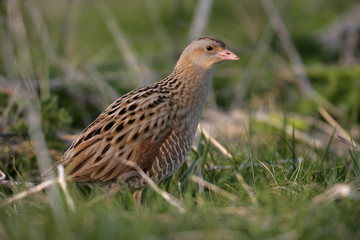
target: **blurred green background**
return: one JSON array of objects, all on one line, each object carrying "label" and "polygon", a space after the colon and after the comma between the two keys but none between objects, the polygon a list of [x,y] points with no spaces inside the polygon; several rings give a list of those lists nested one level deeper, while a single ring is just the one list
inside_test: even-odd
[{"label": "blurred green background", "polygon": [[[2,62],[0,70],[5,80],[16,81],[17,68],[22,68],[28,78],[33,79],[42,99],[56,95],[60,107],[64,108],[71,114],[73,126],[80,128],[95,118],[102,109],[118,97],[132,89],[161,79],[168,75],[181,52],[191,39],[191,29],[197,2],[193,1],[23,1],[19,1],[13,6],[2,6],[1,42]],[[220,64],[214,74],[214,94],[212,101],[216,101],[217,105],[226,110],[234,108],[248,108],[250,97],[256,98],[264,105],[268,105],[269,98],[274,99],[276,103],[286,100],[286,105],[292,110],[307,114],[316,114],[316,103],[307,100],[297,88],[296,79],[287,55],[260,3],[256,1],[213,1],[206,27],[199,35],[211,35],[222,39],[241,57],[240,63]],[[354,54],[354,59],[347,64],[344,55],[347,46],[341,42],[335,47],[329,45],[334,41],[341,41],[342,34],[329,40],[328,46],[323,38],[330,38],[331,26],[342,20],[349,10],[358,7],[356,1],[312,1],[279,1],[275,3],[291,35],[292,40],[304,61],[309,77],[316,91],[343,111],[345,117],[340,120],[345,124],[359,121],[359,84],[358,49]],[[10,21],[8,8],[12,8],[14,22]],[[342,30],[344,36],[348,30],[345,26]],[[6,101],[3,101],[2,108],[6,108]]]},{"label": "blurred green background", "polygon": [[[60,226],[45,196],[31,198],[21,204],[8,205],[0,215],[0,239],[23,239],[30,231],[32,239],[99,238],[96,232],[115,239],[120,230],[128,237],[176,239],[177,235],[166,234],[173,229],[187,231],[197,224],[205,232],[186,235],[190,239],[219,239],[237,236],[259,239],[274,237],[281,239],[298,239],[307,238],[354,239],[360,236],[356,224],[359,214],[358,202],[349,200],[334,202],[317,211],[317,215],[312,219],[311,199],[329,189],[336,183],[346,183],[359,190],[359,154],[348,155],[348,146],[334,140],[334,128],[326,113],[355,140],[359,141],[360,101],[360,6],[357,0],[275,0],[266,11],[266,1],[226,0],[161,0],[157,1],[143,0],[85,0],[62,1],[50,0],[1,0],[0,8],[0,169],[12,180],[41,182],[39,174],[42,160],[34,147],[41,137],[35,139],[37,130],[43,134],[52,160],[59,159],[73,137],[83,129],[117,98],[133,89],[162,79],[170,73],[182,51],[192,39],[202,35],[214,36],[224,41],[232,51],[240,57],[239,61],[219,64],[213,72],[212,90],[202,122],[203,126],[216,126],[211,133],[231,152],[233,158],[225,158],[200,136],[195,145],[188,163],[177,175],[160,186],[182,200],[189,213],[180,217],[169,209],[167,203],[153,192],[148,190],[140,223],[136,222],[139,213],[126,192],[113,201],[105,200],[91,209],[81,206],[76,214],[66,212],[62,219],[70,225]],[[204,194],[195,184],[187,184],[188,175],[203,172],[205,179],[237,195],[239,202],[230,202],[209,191]],[[256,194],[259,204],[254,206],[235,177],[234,173],[241,173]],[[98,188],[88,195],[71,186],[76,203],[80,206],[99,193]],[[221,212],[213,219],[213,208],[230,207],[234,207],[239,215]],[[3,199],[23,190],[23,186],[13,190],[2,188]],[[27,223],[36,218],[41,231],[32,230]],[[310,80],[310,93],[302,89],[303,78]],[[294,59],[298,53],[304,71],[299,76],[299,66]],[[286,27],[285,32],[277,22],[270,19],[280,17]],[[204,25],[197,30],[196,18]],[[312,159],[304,165],[298,159]],[[320,234],[310,230],[316,226]],[[17,221],[20,216],[24,216],[24,221]],[[115,235],[106,235],[107,230]],[[141,224],[142,231],[136,232]],[[117,228],[117,222],[124,224]],[[114,214],[120,210],[121,216]],[[66,230],[66,235],[58,234]]]}]

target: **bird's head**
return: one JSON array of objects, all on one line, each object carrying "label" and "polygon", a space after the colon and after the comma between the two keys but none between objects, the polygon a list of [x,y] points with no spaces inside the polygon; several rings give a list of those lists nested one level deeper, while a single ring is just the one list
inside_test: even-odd
[{"label": "bird's head", "polygon": [[181,56],[178,62],[184,64],[189,64],[196,68],[199,68],[205,70],[210,70],[214,64],[226,60],[237,60],[240,58],[229,50],[224,42],[216,38],[212,37],[201,37],[193,41],[186,47]]}]

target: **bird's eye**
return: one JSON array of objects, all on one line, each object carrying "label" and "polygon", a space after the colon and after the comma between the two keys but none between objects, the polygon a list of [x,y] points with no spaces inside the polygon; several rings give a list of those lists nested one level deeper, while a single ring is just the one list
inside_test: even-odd
[{"label": "bird's eye", "polygon": [[212,51],[213,49],[213,47],[209,45],[210,46],[206,46],[206,50],[208,51]]}]

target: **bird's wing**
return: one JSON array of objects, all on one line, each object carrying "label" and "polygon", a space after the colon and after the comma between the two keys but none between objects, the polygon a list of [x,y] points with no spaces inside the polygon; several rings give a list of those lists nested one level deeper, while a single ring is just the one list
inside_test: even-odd
[{"label": "bird's wing", "polygon": [[170,92],[161,88],[149,87],[134,90],[120,98],[112,104],[92,123],[77,137],[64,155],[60,162],[64,165],[68,179],[75,181],[92,181],[97,180],[106,181],[119,178],[131,170],[132,168],[122,163],[122,160],[127,160],[135,163],[146,172],[150,169],[162,143],[171,132],[176,111],[176,105],[171,99]]}]

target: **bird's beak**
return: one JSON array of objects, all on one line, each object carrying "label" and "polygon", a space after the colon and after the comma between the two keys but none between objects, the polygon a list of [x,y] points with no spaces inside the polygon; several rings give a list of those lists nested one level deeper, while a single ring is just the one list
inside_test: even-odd
[{"label": "bird's beak", "polygon": [[226,49],[216,54],[216,56],[220,57],[222,61],[223,60],[239,60],[239,57],[232,52],[228,49]]}]

